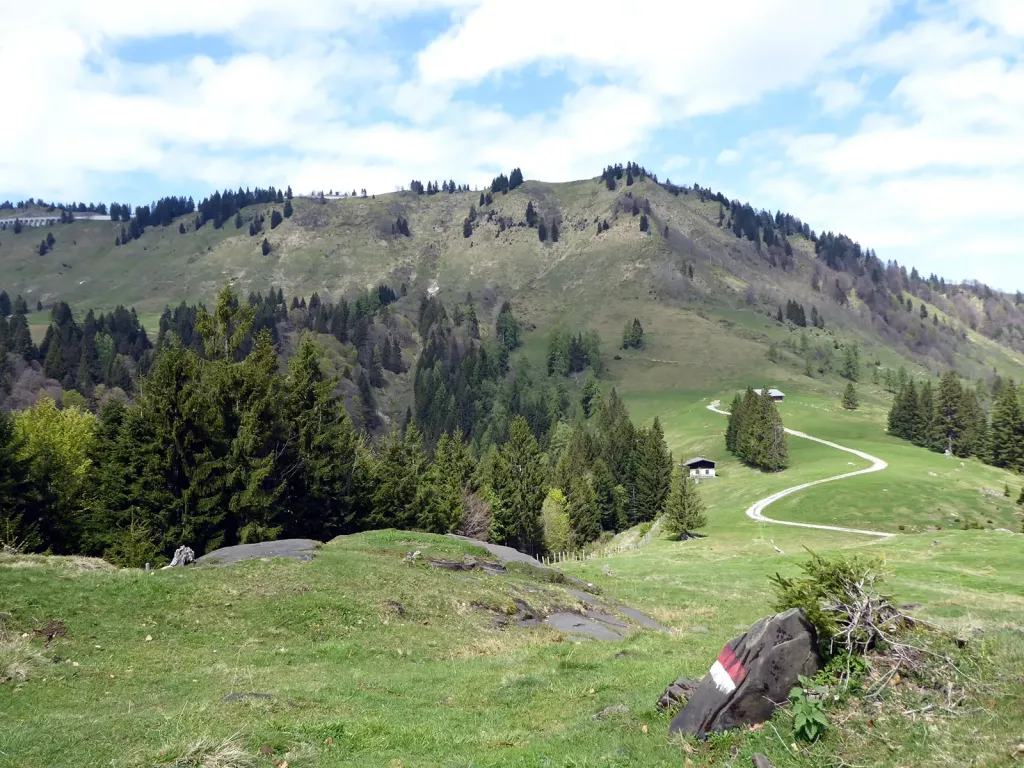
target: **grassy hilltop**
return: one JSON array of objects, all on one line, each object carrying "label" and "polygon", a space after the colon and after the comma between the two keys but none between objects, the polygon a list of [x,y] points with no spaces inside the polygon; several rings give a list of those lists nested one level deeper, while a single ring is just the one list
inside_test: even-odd
[{"label": "grassy hilltop", "polygon": [[[140,239],[114,246],[122,224],[81,220],[55,227],[56,247],[41,257],[37,247],[46,230],[0,233],[0,286],[13,297],[21,292],[31,307],[64,299],[76,310],[134,306],[152,332],[165,305],[211,300],[218,286],[229,280],[242,295],[279,286],[287,296],[335,296],[384,281],[422,292],[434,286],[443,299],[461,300],[466,292],[511,299],[518,313],[540,332],[527,339],[539,353],[545,332],[556,323],[599,331],[611,359],[624,324],[638,316],[645,327],[646,350],[612,363],[608,378],[625,389],[707,390],[766,377],[781,383],[803,379],[803,365],[795,351],[800,329],[775,320],[777,308],[791,299],[821,312],[826,330],[807,329],[811,342],[858,340],[864,361],[895,367],[904,363],[939,370],[938,356],[916,346],[911,360],[908,346],[879,334],[852,288],[847,307],[838,306],[828,290],[837,273],[824,269],[821,290],[811,288],[812,272],[823,270],[812,243],[797,232],[789,236],[794,262],[788,269],[770,266],[768,250],[719,226],[720,204],[690,191],[676,195],[647,178],[612,191],[595,179],[558,184],[529,181],[478,210],[471,237],[464,237],[463,223],[481,193],[418,195],[409,192],[325,201],[296,197],[293,216],[271,231],[270,214],[278,205],[256,205],[242,210],[243,227],[228,219],[219,230],[209,223],[197,230],[188,215],[166,227],[150,227]],[[995,370],[1008,377],[1020,370],[1022,355],[984,336],[922,299],[930,313],[960,329],[964,338],[948,339],[949,353],[963,373],[977,377]],[[559,242],[541,242],[536,228],[525,227],[525,210],[532,201],[540,220],[559,220]],[[633,201],[650,205],[649,231],[641,232]],[[779,366],[764,361],[766,347],[774,341],[784,350]],[[259,236],[249,236],[248,221],[261,215],[267,220]],[[408,220],[410,237],[391,234],[398,217]],[[40,335],[49,319],[45,313],[30,317]],[[273,248],[265,257],[259,247],[265,235]],[[598,235],[597,221],[610,226]]]},{"label": "grassy hilltop", "polygon": [[[946,524],[949,514],[989,514],[1001,524],[1017,518],[1007,500],[981,495],[1009,477],[974,461],[960,463],[881,436],[876,411],[846,414],[818,400],[798,398],[782,408],[788,423],[869,451],[891,463],[888,470],[795,494],[771,509],[774,516],[831,524],[836,521],[903,532],[892,540],[758,524],[743,516],[748,503],[782,487],[847,471],[850,455],[791,438],[792,470],[764,475],[730,460],[720,464],[721,478],[700,484],[710,512],[706,538],[676,543],[657,537],[643,549],[565,566],[566,571],[598,585],[604,599],[619,599],[648,613],[671,630],[669,635],[641,629],[622,642],[573,642],[548,627],[496,629],[492,619],[519,597],[539,609],[577,604],[559,586],[523,570],[504,576],[442,572],[402,561],[409,551],[444,557],[483,552],[457,541],[407,532],[373,532],[331,541],[312,563],[280,562],[154,573],[96,567],[93,561],[0,556],[0,601],[13,627],[29,630],[55,618],[65,622],[69,633],[44,650],[40,639],[30,642],[45,657],[31,667],[28,681],[0,686],[0,765],[268,765],[285,759],[290,766],[377,765],[400,766],[615,765],[744,764],[754,750],[764,752],[779,766],[819,766],[841,758],[849,765],[1011,765],[1024,705],[1016,679],[1024,668],[1024,571],[1019,537],[995,531],[963,531]],[[902,716],[916,706],[913,686],[882,707],[858,701],[837,713],[823,742],[792,751],[791,720],[781,713],[764,729],[688,746],[666,736],[668,719],[652,706],[664,687],[678,676],[701,677],[724,642],[771,609],[767,575],[795,572],[806,547],[823,553],[858,550],[885,555],[896,600],[923,603],[918,615],[971,639],[977,684],[955,715]],[[723,418],[705,410],[706,400],[635,400],[637,413],[653,407],[666,414],[667,438],[674,448],[723,456]],[[271,692],[273,700],[220,701],[233,691]],[[234,762],[198,762],[203,753],[238,751]],[[630,710],[599,721],[591,716],[618,703]],[[943,500],[938,510],[921,507],[923,494]]]}]

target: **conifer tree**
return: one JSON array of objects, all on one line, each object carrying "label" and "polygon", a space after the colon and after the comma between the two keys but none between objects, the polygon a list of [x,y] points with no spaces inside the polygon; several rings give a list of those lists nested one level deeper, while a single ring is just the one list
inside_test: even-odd
[{"label": "conifer tree", "polygon": [[852,381],[847,383],[842,400],[842,407],[847,410],[857,410],[859,407],[859,402],[855,387]]},{"label": "conifer tree", "polygon": [[[34,523],[35,509],[35,494],[31,478],[29,460],[22,455],[24,440],[16,433],[14,420],[8,412],[0,410],[0,545],[32,551],[42,544],[37,527]],[[6,351],[0,350],[0,355],[5,355]]]},{"label": "conifer tree", "polygon": [[537,216],[531,199],[528,203],[525,216],[526,218],[526,222],[528,227],[534,227],[537,222]]},{"label": "conifer tree", "polygon": [[935,416],[932,431],[932,440],[937,450],[963,457],[971,455],[973,448],[968,439],[970,431],[969,416],[965,401],[965,394],[959,378],[954,372],[950,371],[941,378],[935,402]]},{"label": "conifer tree", "polygon": [[288,526],[293,535],[320,536],[335,535],[357,530],[351,511],[351,492],[357,456],[358,441],[350,419],[341,401],[334,393],[338,380],[324,375],[320,363],[321,349],[310,336],[304,334],[297,353],[290,359],[284,406],[286,419],[292,426],[294,448],[290,454],[288,504],[290,518]]},{"label": "conifer tree", "polygon": [[726,448],[730,453],[737,453],[738,435],[740,431],[743,417],[744,398],[738,392],[734,397],[729,410],[730,414],[728,418],[727,427],[725,438]]},{"label": "conifer tree", "polygon": [[650,428],[639,431],[633,460],[633,499],[632,522],[641,522],[653,520],[662,513],[668,492],[671,476],[671,457],[665,444],[659,420],[656,417]]},{"label": "conifer tree", "polygon": [[1012,380],[1003,384],[992,406],[990,434],[991,450],[990,461],[992,465],[1019,472],[1024,470],[1024,418],[1021,411],[1018,389]]},{"label": "conifer tree", "polygon": [[859,348],[856,342],[852,342],[844,346],[844,354],[841,375],[845,378],[853,382],[858,381],[860,372]]},{"label": "conifer tree", "polygon": [[290,218],[293,214],[293,205],[290,197],[286,199],[283,208],[283,212],[284,218]]},{"label": "conifer tree", "polygon": [[509,431],[509,439],[501,448],[493,471],[492,486],[497,503],[492,510],[492,540],[507,544],[527,553],[536,552],[541,541],[540,511],[547,490],[540,450],[526,420],[520,415],[512,420]]},{"label": "conifer tree", "polygon": [[600,513],[597,496],[589,479],[583,474],[577,474],[571,482],[569,492],[566,497],[567,501],[567,511],[572,533],[573,546],[579,548],[596,539],[601,534]]},{"label": "conifer tree", "polygon": [[279,453],[287,443],[287,429],[280,406],[282,395],[277,369],[277,354],[268,330],[263,328],[257,336],[250,354],[236,368],[231,378],[238,422],[227,463],[230,521],[228,538],[244,543],[275,540],[280,536],[285,521],[281,512],[281,503],[286,490],[286,481],[279,465]]},{"label": "conifer tree", "polygon": [[688,535],[693,531],[703,527],[707,524],[704,504],[696,485],[689,476],[688,472],[677,467],[673,470],[670,489],[665,506],[665,517],[663,525],[669,536],[678,539]]},{"label": "conifer tree", "polygon": [[620,531],[626,526],[626,520],[624,504],[624,491],[616,484],[614,476],[603,458],[599,456],[594,462],[592,467],[593,485],[599,512],[601,528],[606,531]]},{"label": "conifer tree", "polygon": [[372,497],[371,525],[375,528],[393,527],[407,530],[414,528],[421,517],[425,519],[429,516],[423,513],[422,504],[433,495],[435,489],[426,490],[428,462],[419,430],[414,422],[408,426],[403,440],[396,433],[388,437],[381,449],[374,479],[375,487]]},{"label": "conifer tree", "polygon": [[547,227],[543,219],[541,217],[538,221],[538,237],[541,242],[546,242],[548,235]]},{"label": "conifer tree", "polygon": [[438,441],[434,455],[434,459],[427,473],[426,481],[418,490],[417,508],[418,512],[417,524],[420,529],[438,534],[451,533],[458,529],[463,517],[463,495],[472,484],[472,477],[476,467],[467,447],[458,437],[450,437],[446,431]]}]

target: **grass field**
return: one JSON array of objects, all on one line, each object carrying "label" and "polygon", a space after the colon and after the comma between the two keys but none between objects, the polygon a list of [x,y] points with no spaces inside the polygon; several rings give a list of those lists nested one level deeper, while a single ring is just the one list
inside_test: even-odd
[{"label": "grass field", "polygon": [[[841,413],[825,395],[794,393],[782,408],[787,425],[880,456],[891,464],[886,471],[801,492],[770,508],[769,516],[906,531],[888,540],[754,523],[743,512],[755,499],[790,485],[848,471],[850,455],[791,437],[792,468],[779,474],[758,474],[725,457],[722,441],[725,419],[706,410],[707,402],[730,393],[662,393],[628,398],[636,418],[662,417],[675,456],[697,452],[720,459],[720,477],[699,486],[710,508],[706,537],[679,543],[657,538],[641,550],[565,566],[566,571],[596,584],[605,595],[642,609],[672,630],[666,634],[641,629],[622,642],[573,642],[548,627],[497,630],[492,620],[518,597],[540,610],[575,604],[559,585],[522,570],[505,576],[445,572],[402,562],[407,552],[456,557],[473,550],[467,544],[427,535],[385,531],[344,538],[328,544],[312,563],[278,562],[155,573],[95,569],[64,559],[0,557],[0,605],[12,627],[27,632],[54,618],[66,622],[68,635],[42,650],[47,660],[23,682],[0,685],[0,765],[30,767],[68,765],[152,766],[184,761],[191,746],[232,744],[254,766],[285,760],[291,766],[600,766],[713,764],[743,766],[753,751],[763,751],[778,765],[1010,765],[1024,715],[1024,697],[1016,680],[1024,673],[1024,561],[1020,536],[988,530],[915,531],[956,512],[965,520],[991,515],[994,528],[1018,520],[1006,500],[981,494],[976,487],[1002,488],[1004,473],[969,462],[960,470],[943,457],[893,441],[880,429],[884,397],[867,392],[864,412]],[[821,743],[794,751],[788,716],[782,712],[762,731],[718,737],[685,753],[681,740],[667,738],[668,719],[652,706],[666,685],[679,676],[701,677],[723,643],[772,610],[768,574],[795,571],[807,548],[817,551],[862,550],[885,555],[896,600],[923,603],[919,615],[973,639],[977,686],[957,717],[909,717],[865,701],[831,714],[836,723]],[[267,692],[275,698],[222,702],[230,692]],[[594,721],[595,712],[622,703],[630,712]],[[938,512],[922,501],[943,498]]]}]

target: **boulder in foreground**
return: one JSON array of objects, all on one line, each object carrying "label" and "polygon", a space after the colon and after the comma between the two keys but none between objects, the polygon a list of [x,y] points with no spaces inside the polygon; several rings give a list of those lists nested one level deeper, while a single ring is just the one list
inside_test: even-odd
[{"label": "boulder in foreground", "polygon": [[702,737],[710,732],[719,732],[768,720],[777,706],[785,703],[792,688],[797,685],[799,675],[812,677],[822,668],[816,633],[800,609],[795,608],[780,614],[759,620],[744,635],[728,642],[685,706],[672,720],[669,731]]}]

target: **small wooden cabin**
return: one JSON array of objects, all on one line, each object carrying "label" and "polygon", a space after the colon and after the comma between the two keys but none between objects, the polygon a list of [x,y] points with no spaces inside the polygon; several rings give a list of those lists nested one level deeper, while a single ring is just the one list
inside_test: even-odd
[{"label": "small wooden cabin", "polygon": [[704,457],[696,457],[684,462],[681,466],[688,468],[690,478],[697,478],[716,477],[716,462]]},{"label": "small wooden cabin", "polygon": [[[771,387],[768,391],[769,395],[774,402],[778,403],[783,401],[785,396],[784,393],[779,390]],[[762,394],[762,389],[755,389],[753,392],[759,396]]]}]

